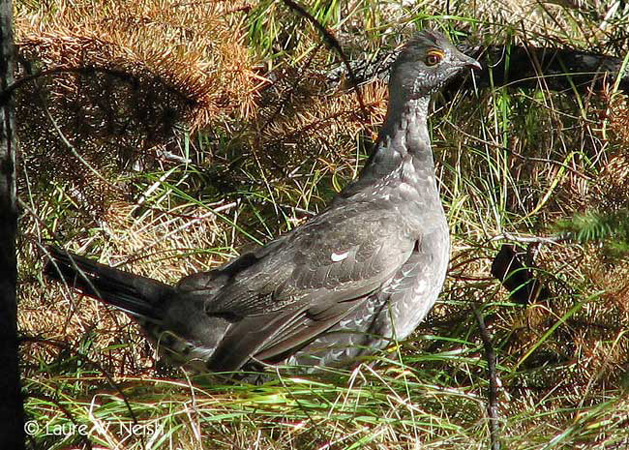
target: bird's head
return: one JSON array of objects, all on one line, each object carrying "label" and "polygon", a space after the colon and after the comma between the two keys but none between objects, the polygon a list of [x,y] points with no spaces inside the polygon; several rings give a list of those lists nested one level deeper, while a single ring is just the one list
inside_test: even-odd
[{"label": "bird's head", "polygon": [[465,69],[481,69],[480,63],[473,58],[466,55],[460,51],[443,35],[435,31],[424,30],[411,39],[402,49],[392,68],[389,84],[391,95],[400,97],[405,100],[429,96],[439,90],[453,76]]}]

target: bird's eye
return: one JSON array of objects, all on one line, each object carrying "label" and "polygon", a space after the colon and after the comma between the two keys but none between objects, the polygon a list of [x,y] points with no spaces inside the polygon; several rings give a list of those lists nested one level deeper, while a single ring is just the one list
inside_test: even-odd
[{"label": "bird's eye", "polygon": [[438,50],[430,50],[427,54],[425,60],[426,65],[429,66],[434,66],[441,62],[444,56],[443,52],[442,52]]}]

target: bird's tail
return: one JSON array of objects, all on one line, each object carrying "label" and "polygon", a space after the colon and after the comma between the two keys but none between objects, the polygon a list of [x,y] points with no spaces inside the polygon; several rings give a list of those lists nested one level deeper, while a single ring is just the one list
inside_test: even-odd
[{"label": "bird's tail", "polygon": [[51,257],[44,269],[44,273],[50,278],[64,282],[82,293],[112,305],[134,316],[156,322],[160,322],[160,303],[174,293],[174,288],[170,286],[155,280],[116,269],[50,245],[47,249]]}]

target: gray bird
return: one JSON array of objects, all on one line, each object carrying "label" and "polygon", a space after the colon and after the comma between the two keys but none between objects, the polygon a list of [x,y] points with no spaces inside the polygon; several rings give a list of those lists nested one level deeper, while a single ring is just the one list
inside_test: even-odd
[{"label": "gray bird", "polygon": [[278,363],[311,366],[331,366],[350,365],[359,357],[408,336],[430,311],[443,285],[449,258],[449,233],[437,186],[427,121],[430,97],[455,75],[467,68],[482,68],[477,61],[459,51],[442,34],[424,30],[404,46],[392,67],[389,82],[390,99],[387,114],[373,153],[358,179],[335,198],[329,207],[306,223],[253,252],[246,253],[214,271],[193,274],[184,278],[175,287],[126,272],[50,247],[52,257],[45,270],[48,276],[64,281],[84,294],[94,297],[123,310],[137,319],[172,362],[183,364],[202,372],[234,371]]}]

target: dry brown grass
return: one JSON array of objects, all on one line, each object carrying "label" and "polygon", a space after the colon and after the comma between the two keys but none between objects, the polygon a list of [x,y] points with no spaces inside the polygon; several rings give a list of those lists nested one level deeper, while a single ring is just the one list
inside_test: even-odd
[{"label": "dry brown grass", "polygon": [[[257,89],[264,80],[256,75],[245,40],[244,10],[252,6],[246,1],[214,1],[197,3],[114,0],[105,1],[83,0],[79,1],[61,1],[29,8],[22,4],[16,18],[16,40],[25,57],[32,61],[37,61],[47,70],[85,68],[121,70],[132,76],[143,78],[157,78],[163,84],[162,89],[171,89],[184,98],[188,109],[184,112],[186,121],[193,129],[213,124],[221,117],[229,116],[244,120],[255,114]],[[64,93],[71,94],[80,87],[69,82]]]}]

